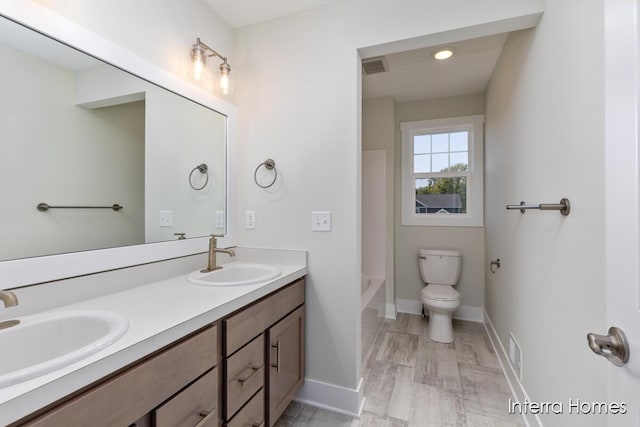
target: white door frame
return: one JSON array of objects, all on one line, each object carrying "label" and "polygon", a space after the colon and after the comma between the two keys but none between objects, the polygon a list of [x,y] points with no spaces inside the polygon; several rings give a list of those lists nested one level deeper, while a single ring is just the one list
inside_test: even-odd
[{"label": "white door frame", "polygon": [[607,365],[608,402],[625,402],[629,412],[627,416],[609,415],[608,425],[612,427],[640,427],[640,267],[639,200],[638,113],[640,98],[638,91],[639,56],[638,23],[638,5],[636,1],[622,0],[605,0],[604,47],[604,92],[605,124],[604,128],[605,180],[605,201],[606,313],[607,325],[603,325],[603,331],[593,331],[605,335],[609,326],[619,326],[629,339],[631,357],[628,364],[621,368],[615,367],[603,359],[602,363]]}]

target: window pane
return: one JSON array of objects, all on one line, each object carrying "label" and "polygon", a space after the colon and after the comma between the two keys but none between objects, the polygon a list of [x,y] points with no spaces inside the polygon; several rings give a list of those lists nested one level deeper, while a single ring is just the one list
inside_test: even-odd
[{"label": "window pane", "polygon": [[467,177],[455,177],[451,178],[439,178],[415,179],[416,194],[415,213],[432,214],[455,214],[466,213]]},{"label": "window pane", "polygon": [[449,167],[449,153],[444,153],[442,154],[432,154],[432,172],[441,172],[447,170]]},{"label": "window pane", "polygon": [[431,149],[430,145],[431,137],[430,135],[419,135],[414,137],[414,154],[419,154],[430,153]]},{"label": "window pane", "polygon": [[450,149],[452,152],[457,151],[468,151],[468,131],[462,132],[456,132],[450,134]]},{"label": "window pane", "polygon": [[436,134],[432,135],[432,153],[444,153],[449,151],[449,136],[448,132],[443,134]]},{"label": "window pane", "polygon": [[420,173],[431,172],[431,168],[430,161],[431,156],[429,155],[419,154],[421,155],[414,155],[414,173]]},{"label": "window pane", "polygon": [[468,152],[461,152],[459,153],[450,153],[450,160],[451,170],[467,171],[468,167]]}]

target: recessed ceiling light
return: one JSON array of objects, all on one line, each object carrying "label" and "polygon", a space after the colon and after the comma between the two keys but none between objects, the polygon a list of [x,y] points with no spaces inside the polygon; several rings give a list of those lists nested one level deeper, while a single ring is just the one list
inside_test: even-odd
[{"label": "recessed ceiling light", "polygon": [[436,50],[432,52],[432,57],[437,60],[445,60],[453,56],[455,52],[454,48],[448,47],[444,47]]}]

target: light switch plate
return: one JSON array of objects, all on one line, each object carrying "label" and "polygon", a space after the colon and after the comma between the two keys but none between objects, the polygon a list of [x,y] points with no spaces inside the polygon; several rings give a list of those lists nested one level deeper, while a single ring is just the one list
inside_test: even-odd
[{"label": "light switch plate", "polygon": [[256,229],[256,212],[254,211],[246,211],[246,217],[245,225],[246,229],[252,229],[250,230]]},{"label": "light switch plate", "polygon": [[331,211],[312,211],[312,231],[328,232],[331,231]]},{"label": "light switch plate", "polygon": [[215,214],[215,227],[220,229],[224,228],[224,212],[222,211],[216,211]]},{"label": "light switch plate", "polygon": [[173,225],[173,212],[170,210],[161,210],[159,216],[159,226],[162,227],[172,227]]}]

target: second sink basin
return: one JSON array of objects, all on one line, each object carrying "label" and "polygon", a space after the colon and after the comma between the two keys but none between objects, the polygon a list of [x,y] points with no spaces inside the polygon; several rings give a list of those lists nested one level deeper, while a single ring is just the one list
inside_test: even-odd
[{"label": "second sink basin", "polygon": [[280,275],[280,270],[273,266],[261,264],[237,263],[232,263],[222,266],[224,268],[210,272],[204,273],[198,270],[188,275],[188,280],[195,284],[207,286],[226,286],[247,285],[261,282],[273,279]]},{"label": "second sink basin", "polygon": [[0,330],[0,388],[21,382],[42,375],[71,364],[89,356],[109,346],[123,335],[128,329],[129,323],[125,316],[112,312],[97,310],[68,310],[70,311],[49,312],[18,318],[19,324]]}]

